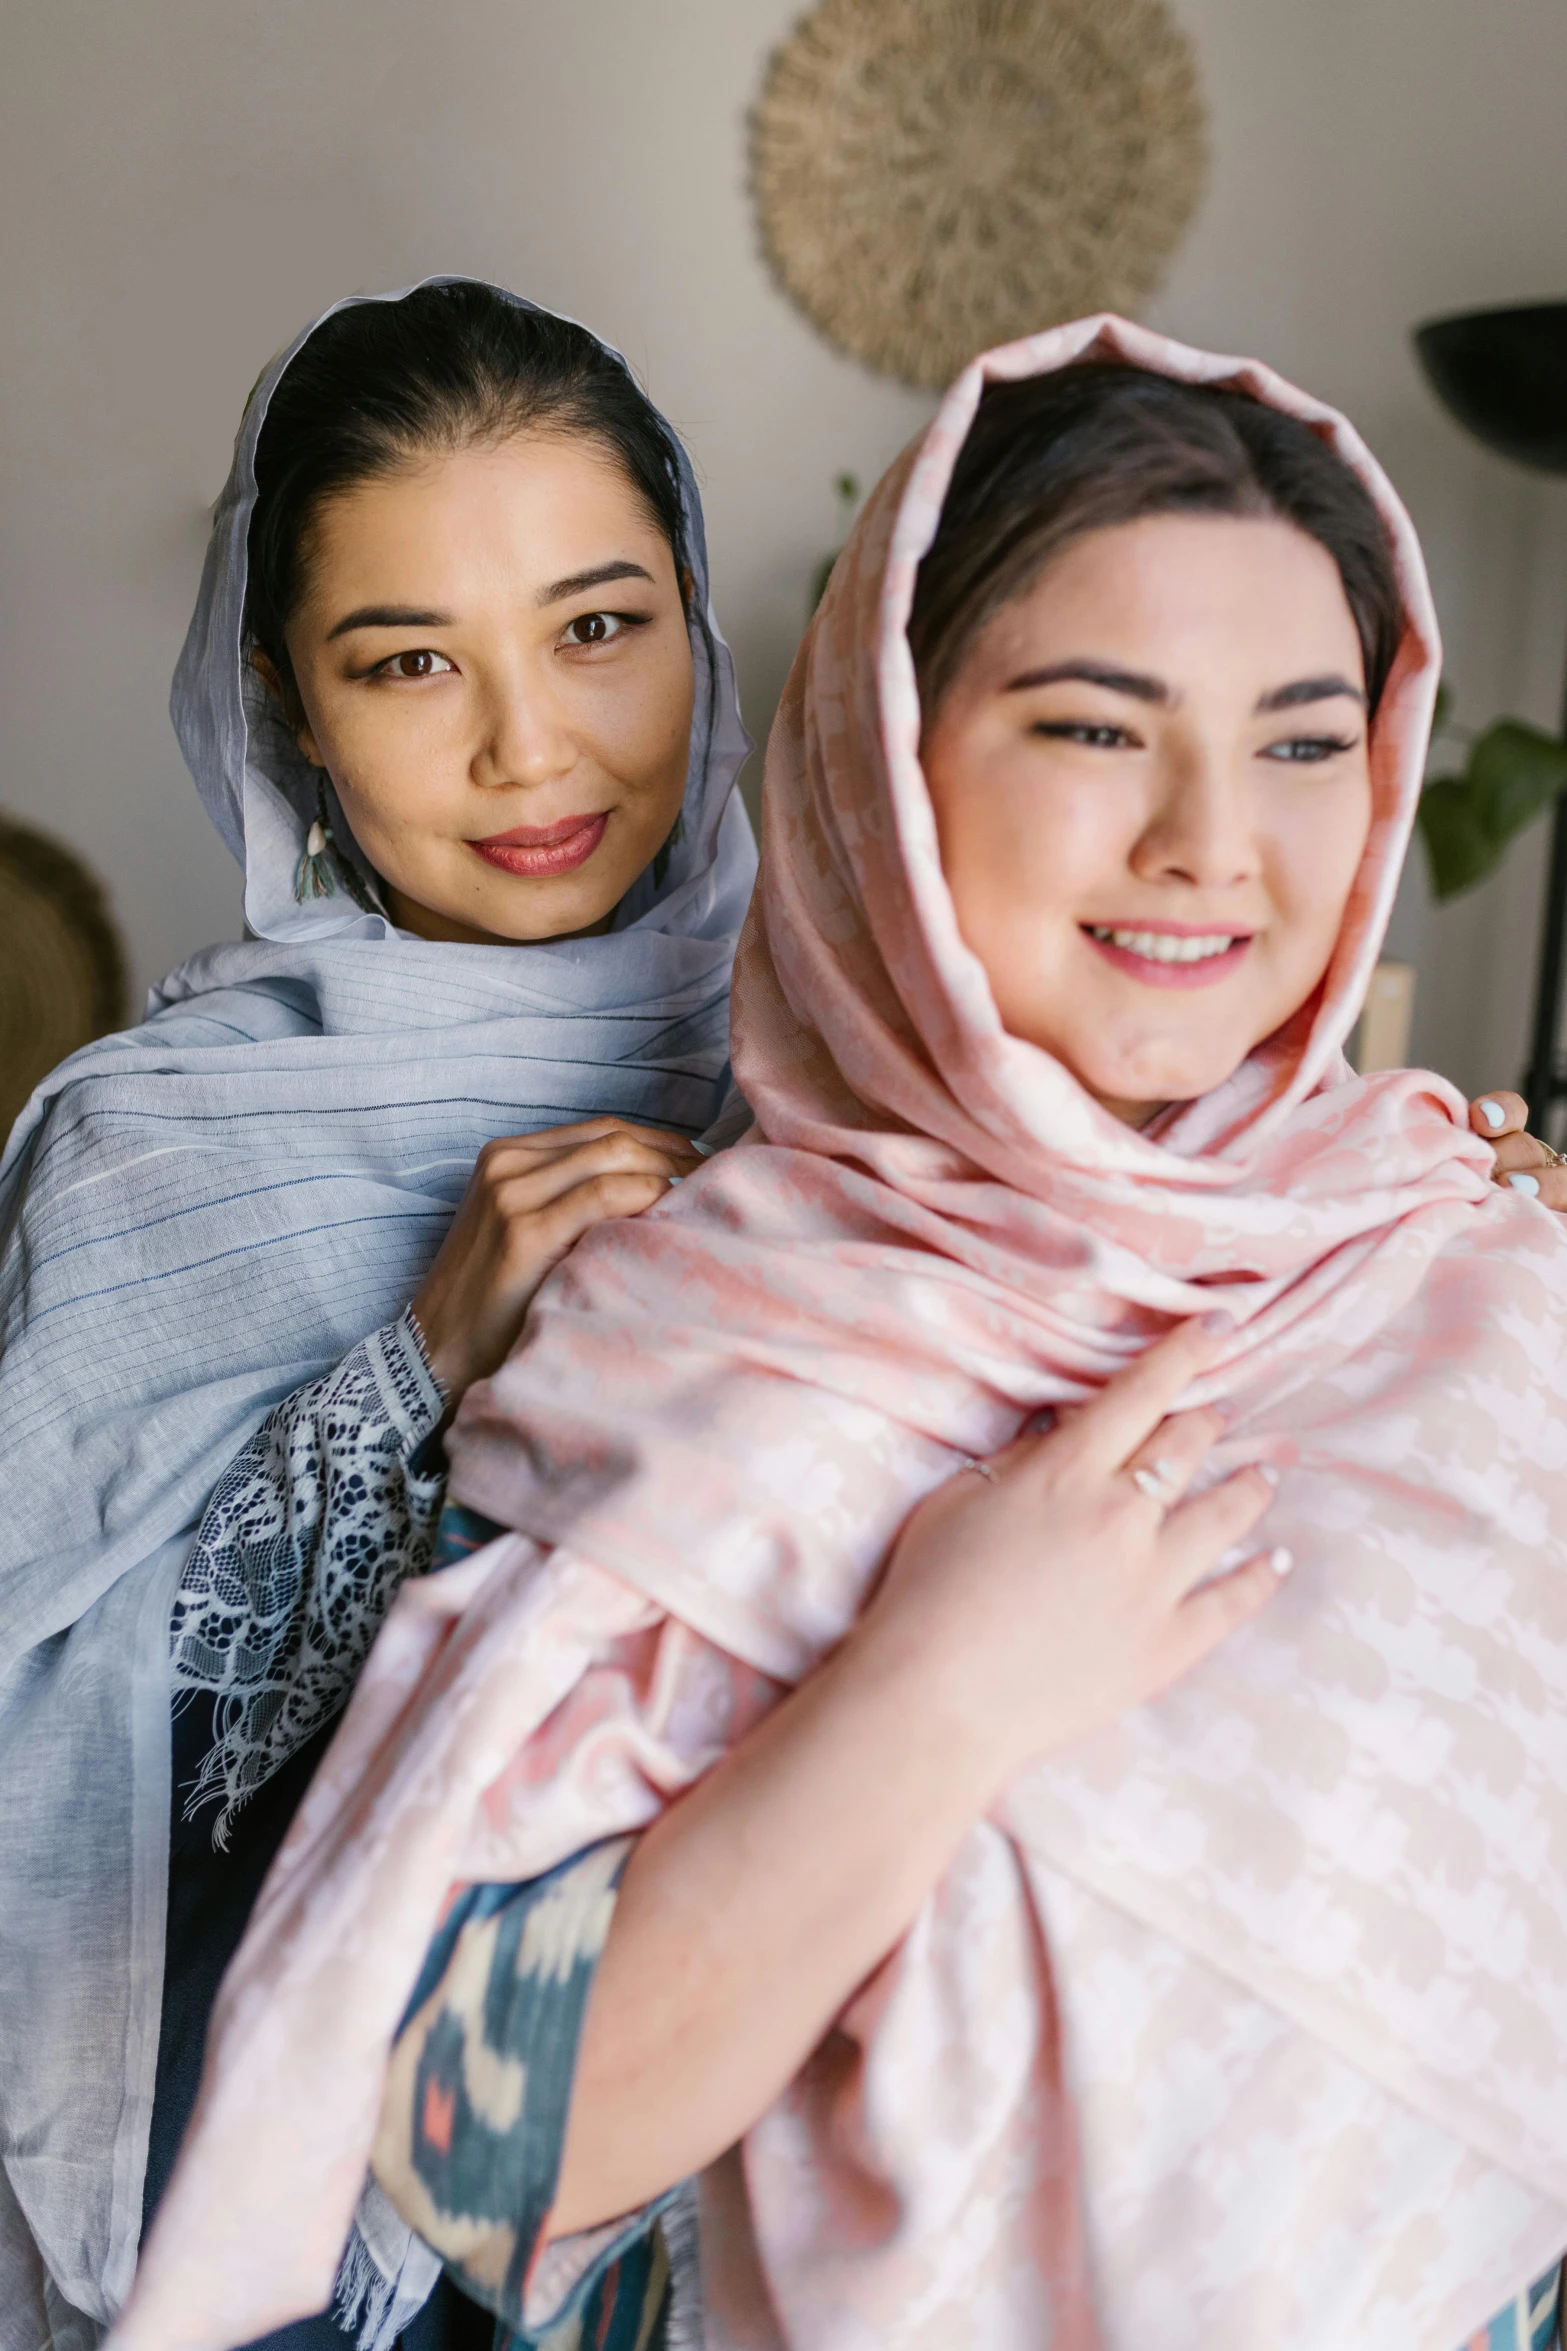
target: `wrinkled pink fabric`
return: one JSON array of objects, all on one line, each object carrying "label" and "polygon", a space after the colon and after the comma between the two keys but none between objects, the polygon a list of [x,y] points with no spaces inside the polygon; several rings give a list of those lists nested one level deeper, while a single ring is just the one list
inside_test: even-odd
[{"label": "wrinkled pink fabric", "polygon": [[[762,875],[736,974],[735,1058],[759,1131],[638,1222],[594,1231],[539,1299],[519,1352],[465,1403],[453,1441],[453,1495],[520,1531],[400,1598],[225,1985],[200,2108],[115,2343],[126,2351],[213,2351],[324,2301],[367,2160],[388,2042],[450,1881],[530,1876],[595,1837],[644,1823],[843,1633],[908,1507],[967,1454],[1002,1445],[1034,1409],[1088,1394],[1174,1318],[1224,1303],[1240,1327],[1204,1388],[1234,1415],[1216,1467],[1265,1458],[1283,1471],[1268,1531],[1299,1563],[1270,1609],[1171,1694],[1017,1782],[791,2092],[703,2184],[710,2346],[767,2351],[1449,2351],[1567,2245],[1567,1238],[1539,1205],[1495,1188],[1458,1094],[1426,1072],[1354,1078],[1341,1055],[1382,939],[1418,795],[1439,654],[1418,548],[1398,501],[1348,425],[1261,369],[1097,319],[996,351],[970,368],[867,506],[795,668],[767,755]],[[1311,421],[1372,487],[1397,546],[1408,626],[1373,732],[1374,825],[1326,982],[1287,1029],[1152,1139],[1111,1121],[1057,1062],[1002,1031],[982,968],[957,933],[917,754],[919,715],[905,628],[916,570],[983,385],[1102,355],[1245,391]]]}]

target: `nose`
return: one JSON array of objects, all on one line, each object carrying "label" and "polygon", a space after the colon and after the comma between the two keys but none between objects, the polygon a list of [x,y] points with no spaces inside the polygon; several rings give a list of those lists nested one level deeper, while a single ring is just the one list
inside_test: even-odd
[{"label": "nose", "polygon": [[520,663],[492,680],[480,706],[480,726],[470,766],[474,781],[482,786],[529,786],[547,783],[568,773],[578,758],[578,748],[563,706],[547,679]]},{"label": "nose", "polygon": [[1254,879],[1261,867],[1251,780],[1223,756],[1198,742],[1173,751],[1158,776],[1153,802],[1130,863],[1142,879],[1180,881],[1205,890],[1223,889]]}]

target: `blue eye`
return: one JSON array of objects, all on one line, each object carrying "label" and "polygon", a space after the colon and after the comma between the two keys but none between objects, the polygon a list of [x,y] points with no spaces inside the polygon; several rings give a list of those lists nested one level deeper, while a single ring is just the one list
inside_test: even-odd
[{"label": "blue eye", "polygon": [[1261,755],[1280,764],[1316,764],[1347,753],[1356,748],[1356,740],[1329,736],[1304,736],[1285,739],[1266,748]]},{"label": "blue eye", "polygon": [[1131,743],[1133,739],[1128,730],[1115,724],[1065,721],[1040,721],[1031,728],[1032,733],[1045,739],[1069,741],[1088,747],[1108,749],[1122,747]]}]

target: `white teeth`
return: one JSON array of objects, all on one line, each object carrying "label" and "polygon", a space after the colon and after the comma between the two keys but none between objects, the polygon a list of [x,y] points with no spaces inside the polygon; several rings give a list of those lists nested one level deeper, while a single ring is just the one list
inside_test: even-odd
[{"label": "white teeth", "polygon": [[1184,936],[1161,932],[1114,929],[1107,926],[1089,925],[1092,936],[1147,959],[1164,963],[1193,963],[1225,954],[1237,943],[1233,934],[1203,934]]}]

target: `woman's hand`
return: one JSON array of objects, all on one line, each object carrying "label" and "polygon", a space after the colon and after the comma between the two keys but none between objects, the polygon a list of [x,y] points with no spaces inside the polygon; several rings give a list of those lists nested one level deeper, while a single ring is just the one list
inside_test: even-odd
[{"label": "woman's hand", "polygon": [[644,1833],[627,1868],[588,2005],[550,2234],[560,2236],[629,2211],[707,2164],[751,2127],[801,2067],[852,1993],[902,1936],[966,1836],[1017,1769],[1164,1688],[1264,1605],[1287,1561],[1275,1551],[1203,1585],[1267,1509],[1272,1483],[1246,1469],[1190,1502],[1179,1499],[1222,1427],[1218,1412],[1168,1409],[1217,1351],[1217,1335],[1186,1324],[1048,1434],[1024,1439],[996,1458],[996,1480],[959,1472],[911,1516],[869,1609],[836,1651]]},{"label": "woman's hand", "polygon": [[1215,1358],[1228,1317],[1182,1324],[1044,1435],[1027,1435],[974,1474],[958,1474],[925,1500],[906,1524],[879,1588],[853,1636],[912,1674],[945,1733],[987,1752],[997,1788],[1031,1758],[1098,1729],[1179,1679],[1266,1602],[1291,1563],[1287,1553],[1271,1550],[1220,1575],[1220,1561],[1253,1532],[1272,1499],[1274,1480],[1260,1468],[1244,1468],[1192,1499],[1182,1499],[1225,1425],[1214,1408],[1169,1413],[1177,1398]]},{"label": "woman's hand", "polygon": [[1477,1098],[1469,1107],[1472,1129],[1494,1145],[1496,1157],[1494,1181],[1536,1195],[1546,1206],[1559,1211],[1567,1210],[1567,1171],[1558,1155],[1527,1132],[1528,1107],[1517,1093],[1501,1090]]},{"label": "woman's hand", "polygon": [[603,1117],[489,1143],[481,1151],[451,1227],[412,1304],[434,1370],[455,1405],[469,1384],[495,1370],[509,1353],[530,1302],[547,1274],[591,1226],[607,1219],[638,1215],[703,1162],[687,1137]]}]

